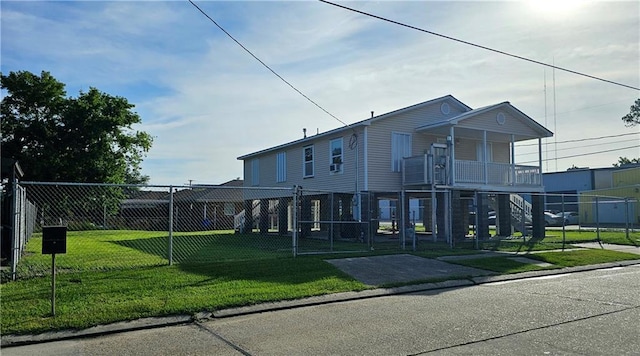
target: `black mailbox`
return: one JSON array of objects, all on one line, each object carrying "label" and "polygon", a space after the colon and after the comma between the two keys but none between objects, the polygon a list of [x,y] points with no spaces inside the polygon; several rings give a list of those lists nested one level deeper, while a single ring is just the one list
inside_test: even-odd
[{"label": "black mailbox", "polygon": [[43,227],[42,248],[42,254],[66,254],[66,236],[67,230],[66,226],[47,226]]}]

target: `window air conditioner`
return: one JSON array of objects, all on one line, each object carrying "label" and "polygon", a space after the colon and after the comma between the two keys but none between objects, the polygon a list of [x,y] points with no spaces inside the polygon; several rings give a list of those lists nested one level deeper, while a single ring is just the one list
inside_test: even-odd
[{"label": "window air conditioner", "polygon": [[333,172],[337,172],[341,171],[341,164],[331,164],[330,167],[330,171]]}]

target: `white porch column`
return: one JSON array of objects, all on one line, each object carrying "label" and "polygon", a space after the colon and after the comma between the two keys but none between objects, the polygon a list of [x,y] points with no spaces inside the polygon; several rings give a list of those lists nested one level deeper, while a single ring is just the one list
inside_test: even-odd
[{"label": "white porch column", "polygon": [[515,179],[515,135],[511,133],[511,170],[510,175],[511,185],[515,185],[516,184]]},{"label": "white porch column", "polygon": [[449,171],[451,175],[450,181],[450,185],[454,185],[455,183],[455,176],[456,172],[455,167],[455,143],[454,126],[450,126],[450,136],[451,140],[450,145],[450,155],[451,163],[450,165],[451,167]]},{"label": "white porch column", "polygon": [[539,179],[538,184],[541,185],[542,185],[542,138],[538,138],[538,157],[539,162],[538,166],[539,170]]},{"label": "white porch column", "polygon": [[484,183],[486,185],[488,185],[488,164],[487,159],[488,155],[487,152],[487,132],[485,129],[483,132],[483,143],[482,148],[483,150],[482,155],[483,163]]}]

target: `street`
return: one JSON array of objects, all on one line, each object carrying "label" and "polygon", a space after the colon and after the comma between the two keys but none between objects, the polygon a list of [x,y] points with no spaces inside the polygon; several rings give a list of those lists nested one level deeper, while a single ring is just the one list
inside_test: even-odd
[{"label": "street", "polygon": [[136,331],[91,338],[62,341],[2,349],[2,355],[187,355],[423,355],[427,354],[450,355],[640,355],[640,265],[493,283],[475,286],[366,299],[224,318],[186,325]]}]

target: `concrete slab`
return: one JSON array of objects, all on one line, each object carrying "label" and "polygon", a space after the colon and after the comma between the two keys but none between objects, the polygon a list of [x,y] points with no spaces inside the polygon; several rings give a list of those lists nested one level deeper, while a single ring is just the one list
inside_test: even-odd
[{"label": "concrete slab", "polygon": [[535,265],[539,267],[549,267],[553,266],[553,264],[523,257],[510,257],[509,259],[522,263]]},{"label": "concrete slab", "polygon": [[354,278],[368,285],[375,286],[392,283],[398,283],[424,280],[428,280],[462,278],[491,275],[495,274],[494,272],[468,267],[448,263],[433,259],[429,259],[407,254],[401,254],[399,255],[391,255],[336,259],[327,260],[327,261]]},{"label": "concrete slab", "polygon": [[582,248],[603,249],[612,250],[622,252],[632,253],[640,255],[640,246],[607,244],[595,242],[591,242],[587,243],[583,243],[573,244],[571,245],[582,247]]}]

